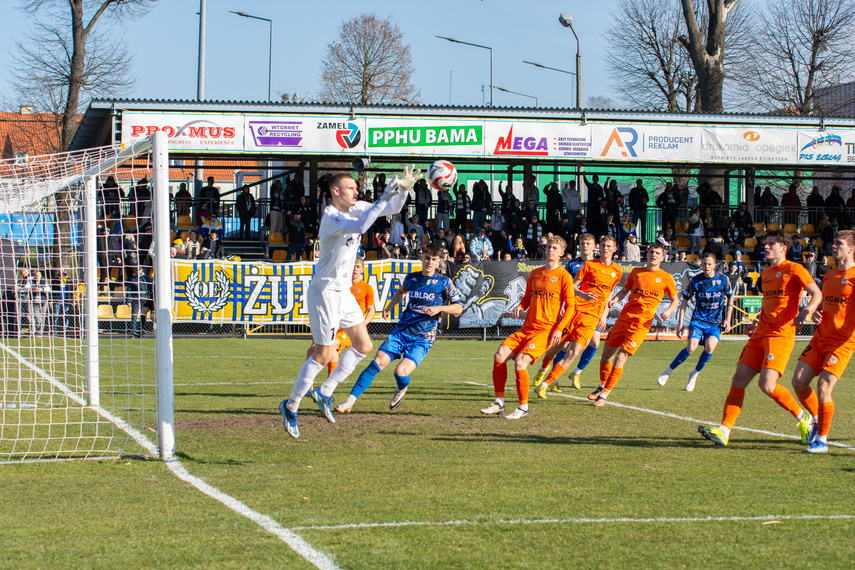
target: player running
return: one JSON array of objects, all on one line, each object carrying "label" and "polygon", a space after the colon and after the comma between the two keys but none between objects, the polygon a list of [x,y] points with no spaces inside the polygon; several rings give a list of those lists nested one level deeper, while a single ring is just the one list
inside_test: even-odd
[{"label": "player running", "polygon": [[664,322],[677,309],[678,301],[676,286],[672,275],[659,268],[665,256],[663,247],[658,242],[648,246],[646,254],[647,266],[633,269],[621,291],[609,303],[610,309],[629,294],[629,298],[609,333],[600,363],[600,387],[588,396],[595,406],[605,406],[607,398],[621,377],[627,359],[635,353],[645,339],[653,323],[655,312],[663,298],[667,295],[671,301],[669,307],[659,316]]},{"label": "player running", "polygon": [[677,335],[681,339],[685,329],[684,318],[689,299],[695,296],[695,307],[688,328],[689,332],[687,346],[681,350],[672,362],[657,380],[660,386],[664,386],[674,370],[688,358],[698,347],[700,342],[704,342],[704,348],[695,368],[689,375],[686,391],[693,391],[699,374],[710,359],[719,341],[722,328],[721,316],[726,305],[726,313],[724,324],[724,333],[730,332],[733,307],[733,294],[729,279],[715,270],[717,260],[713,253],[702,254],[701,263],[702,272],[694,276],[683,293],[677,320],[678,324]]},{"label": "player running", "polygon": [[[819,325],[810,342],[799,357],[792,380],[793,389],[810,414],[816,418],[808,438],[808,453],[825,453],[828,449],[827,439],[834,411],[834,404],[832,400],[832,390],[845,369],[855,349],[855,311],[848,302],[855,299],[855,232],[846,230],[837,233],[832,244],[832,254],[838,265],[825,274],[822,283],[822,298],[821,309],[813,312],[813,321]],[[813,378],[817,377],[818,400],[810,385]]]},{"label": "player running", "polygon": [[[592,234],[586,233],[579,236],[579,244],[580,256],[568,261],[565,267],[574,279],[574,287],[578,286],[577,274],[584,264],[589,261],[594,259],[596,244],[596,240]],[[551,347],[544,355],[542,360],[541,367],[535,376],[534,382],[534,386],[538,391],[538,395],[540,398],[540,392],[539,388],[547,375],[550,366],[555,358],[562,360],[566,353],[566,347],[567,343],[563,343],[559,346]],[[551,385],[552,390],[561,394],[561,392],[557,378]],[[574,384],[574,388],[578,389],[581,387]]]},{"label": "player running", "polygon": [[337,174],[329,182],[331,202],[324,211],[319,230],[320,253],[305,298],[315,349],[300,369],[289,398],[281,402],[279,407],[287,433],[293,437],[298,438],[297,411],[301,400],[311,387],[314,378],[332,359],[335,349],[334,339],[337,330],[342,327],[352,341],[352,346],[342,354],[338,365],[320,389],[318,405],[327,420],[334,423],[330,397],[336,385],[352,372],[372,346],[363,314],[356,300],[349,290],[360,241],[360,235],[369,229],[379,216],[397,213],[402,209],[409,191],[421,175],[419,170],[405,167],[401,179],[396,176],[389,183],[380,199],[374,204],[357,200],[357,182],[348,174]]},{"label": "player running", "polygon": [[[500,415],[504,410],[504,393],[507,376],[507,361],[515,360],[516,384],[520,404],[513,413],[503,416],[507,419],[514,420],[530,416],[528,402],[529,380],[527,367],[539,357],[544,351],[558,342],[574,311],[573,277],[559,264],[567,243],[563,238],[553,236],[547,240],[546,264],[533,270],[529,276],[523,298],[513,312],[514,319],[524,310],[528,310],[523,326],[502,343],[495,354],[492,375],[496,400],[489,407],[479,410],[486,415]],[[565,312],[559,319],[563,307]]]},{"label": "player running", "polygon": [[[807,316],[815,311],[822,300],[820,289],[803,266],[786,260],[787,250],[792,243],[791,237],[782,230],[772,230],[764,238],[764,254],[771,267],[764,270],[761,275],[763,296],[762,307],[756,330],[747,342],[740,356],[729,393],[725,401],[723,417],[720,427],[698,426],[699,434],[717,445],[726,446],[734,424],[742,409],[746,388],[754,377],[759,374],[758,387],[797,419],[803,442],[807,442],[811,428],[809,415],[804,412],[786,388],[778,384],[778,379],[784,372],[795,342],[795,332]],[[807,306],[799,312],[799,305],[803,290],[812,298]]]},{"label": "player running", "polygon": [[544,361],[554,353],[566,351],[563,356],[556,356],[556,361],[548,377],[537,389],[538,398],[545,399],[548,387],[559,378],[581,352],[598,329],[604,331],[608,314],[608,304],[613,290],[620,282],[623,272],[612,260],[617,247],[617,241],[611,236],[604,236],[600,241],[600,259],[587,261],[578,271],[575,278],[576,290],[575,314],[571,318],[561,343],[549,349],[544,357]]},{"label": "player running", "polygon": [[407,274],[401,286],[389,301],[383,312],[385,318],[408,294],[408,302],[400,318],[385,341],[378,349],[374,359],[358,378],[348,398],[334,409],[339,413],[349,413],[357,399],[371,384],[376,375],[393,360],[402,358],[394,372],[397,385],[389,405],[391,411],[398,407],[407,391],[412,372],[420,365],[435,341],[437,328],[442,314],[459,315],[463,310],[460,297],[450,278],[435,273],[440,261],[440,249],[436,244],[426,244],[421,253],[422,271]]}]

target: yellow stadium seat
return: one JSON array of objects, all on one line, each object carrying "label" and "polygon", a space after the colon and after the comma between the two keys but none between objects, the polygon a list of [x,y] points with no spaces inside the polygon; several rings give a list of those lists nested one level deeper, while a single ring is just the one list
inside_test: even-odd
[{"label": "yellow stadium seat", "polygon": [[798,228],[797,224],[792,223],[788,223],[784,225],[784,230],[787,234],[791,235],[799,233],[798,232]]},{"label": "yellow stadium seat", "polygon": [[767,226],[767,231],[771,231],[780,230],[781,228],[780,224],[776,223],[769,223]]},{"label": "yellow stadium seat", "polygon": [[688,237],[684,236],[678,236],[676,239],[677,247],[680,249],[689,249],[690,247],[690,240]]},{"label": "yellow stadium seat", "polygon": [[115,319],[130,319],[132,316],[132,310],[130,306],[125,304],[117,306],[115,314]]},{"label": "yellow stadium seat", "polygon": [[378,252],[375,250],[370,250],[365,252],[365,259],[368,260],[373,260],[378,259]]},{"label": "yellow stadium seat", "polygon": [[758,243],[756,238],[752,237],[749,237],[745,239],[744,244],[744,248],[747,250],[753,250],[753,249],[757,244]]},{"label": "yellow stadium seat", "polygon": [[752,224],[755,230],[757,235],[761,235],[765,233],[766,229],[765,230],[765,225],[762,223],[759,222]]},{"label": "yellow stadium seat", "polygon": [[801,234],[810,236],[812,235],[816,235],[817,231],[816,233],[814,226],[812,224],[806,223],[807,224],[802,224],[801,229]]},{"label": "yellow stadium seat", "polygon": [[194,225],[191,216],[187,215],[182,215],[177,218],[177,228],[188,227],[194,227]]},{"label": "yellow stadium seat", "polygon": [[180,235],[180,239],[183,241],[188,239],[189,237],[190,232],[188,231],[182,231]]},{"label": "yellow stadium seat", "polygon": [[97,315],[99,319],[110,319],[114,318],[113,309],[111,305],[107,304],[98,305],[98,311]]},{"label": "yellow stadium seat", "polygon": [[281,232],[271,232],[268,236],[268,244],[283,244],[285,243]]},{"label": "yellow stadium seat", "polygon": [[272,260],[275,261],[280,261],[284,262],[287,258],[287,250],[280,249],[273,251]]}]

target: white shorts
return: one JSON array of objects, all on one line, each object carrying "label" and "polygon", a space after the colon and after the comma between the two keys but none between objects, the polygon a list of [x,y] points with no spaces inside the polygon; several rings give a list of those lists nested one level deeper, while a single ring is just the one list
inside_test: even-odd
[{"label": "white shorts", "polygon": [[307,289],[306,301],[313,341],[318,345],[327,346],[334,344],[335,335],[339,328],[346,329],[363,322],[364,316],[357,301],[349,290],[342,291],[328,290],[320,291],[315,287],[310,285]]}]

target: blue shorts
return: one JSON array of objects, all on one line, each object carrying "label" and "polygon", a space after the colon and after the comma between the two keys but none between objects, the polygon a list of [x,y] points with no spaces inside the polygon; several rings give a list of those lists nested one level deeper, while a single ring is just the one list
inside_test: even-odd
[{"label": "blue shorts", "polygon": [[389,355],[393,361],[398,358],[406,358],[411,360],[418,366],[424,359],[433,344],[431,340],[418,337],[414,337],[406,334],[394,327],[393,329],[378,350],[382,351]]},{"label": "blue shorts", "polygon": [[713,337],[720,341],[721,327],[719,323],[710,324],[691,321],[689,325],[689,334],[688,338],[691,339],[693,338],[703,342],[706,338]]}]

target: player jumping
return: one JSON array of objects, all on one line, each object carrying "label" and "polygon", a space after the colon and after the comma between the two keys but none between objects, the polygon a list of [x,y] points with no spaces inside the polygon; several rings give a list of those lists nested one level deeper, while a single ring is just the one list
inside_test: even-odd
[{"label": "player jumping", "polygon": [[393,360],[402,358],[394,371],[397,387],[388,406],[392,411],[398,407],[407,391],[412,372],[420,365],[435,341],[437,328],[442,314],[458,315],[463,311],[460,297],[450,278],[435,273],[439,264],[441,250],[436,244],[426,244],[421,253],[422,271],[407,274],[402,284],[384,308],[383,314],[387,319],[393,309],[408,294],[408,302],[400,318],[385,341],[378,349],[374,359],[360,375],[348,398],[334,409],[339,413],[349,413],[357,399],[371,384],[376,375]]},{"label": "player jumping", "polygon": [[362,233],[368,230],[379,216],[397,213],[402,209],[409,191],[421,175],[419,170],[405,167],[401,179],[396,176],[387,186],[377,203],[357,202],[357,182],[348,174],[338,174],[329,181],[331,203],[326,207],[319,229],[320,255],[305,297],[315,349],[300,369],[289,398],[281,402],[279,407],[287,433],[293,437],[298,438],[297,411],[301,400],[311,387],[314,378],[332,359],[335,349],[334,338],[337,330],[342,327],[352,341],[352,346],[342,354],[338,365],[320,389],[318,405],[327,420],[334,423],[330,397],[335,387],[354,370],[356,366],[372,348],[363,313],[349,289]]},{"label": "player jumping", "polygon": [[663,247],[658,242],[648,246],[646,254],[647,262],[646,266],[633,269],[621,291],[608,303],[611,308],[629,294],[629,298],[609,333],[600,363],[600,387],[588,396],[595,406],[605,406],[607,398],[621,377],[626,362],[637,350],[645,339],[653,323],[654,313],[666,294],[670,299],[670,306],[659,316],[664,322],[676,310],[678,303],[676,287],[672,275],[659,268],[665,256]]},{"label": "player jumping", "polygon": [[[758,386],[767,395],[796,418],[803,442],[807,443],[811,427],[811,417],[804,412],[786,388],[778,384],[778,379],[783,374],[794,346],[796,328],[801,326],[806,316],[814,312],[821,302],[821,291],[803,266],[786,260],[787,250],[792,243],[791,237],[782,230],[772,230],[764,238],[764,254],[771,267],[764,270],[761,275],[763,296],[762,307],[756,330],[747,342],[740,356],[729,393],[725,401],[723,417],[720,427],[698,426],[699,434],[717,445],[726,446],[734,424],[742,409],[746,388],[754,377],[759,374]],[[799,312],[800,299],[804,290],[812,298],[807,306]]]},{"label": "player jumping", "polygon": [[[826,273],[822,281],[822,298],[821,309],[813,312],[813,321],[819,325],[810,342],[799,358],[792,380],[793,389],[810,414],[816,417],[808,439],[810,453],[822,453],[828,450],[827,439],[834,411],[832,390],[845,369],[855,349],[855,309],[847,302],[855,300],[855,232],[846,230],[837,233],[832,244],[832,254],[838,265]],[[810,385],[813,378],[817,377],[818,400]]]},{"label": "player jumping", "polygon": [[716,256],[711,253],[707,253],[702,256],[701,263],[702,272],[694,276],[683,293],[677,320],[678,324],[677,335],[681,339],[685,329],[684,318],[689,299],[695,296],[695,308],[690,321],[687,347],[681,350],[672,362],[657,380],[660,386],[664,386],[672,372],[690,356],[698,347],[700,342],[704,341],[704,348],[695,368],[689,375],[686,391],[693,391],[700,372],[710,359],[719,341],[722,328],[721,318],[724,306],[727,306],[724,324],[724,333],[730,332],[733,307],[732,289],[728,277],[716,271]]},{"label": "player jumping", "polygon": [[[514,420],[530,416],[528,402],[529,380],[527,367],[546,350],[558,342],[574,311],[573,277],[559,264],[567,244],[563,238],[553,236],[547,240],[546,264],[533,270],[529,276],[523,298],[513,312],[514,319],[524,310],[528,310],[523,326],[501,344],[494,356],[492,376],[496,400],[488,407],[480,410],[484,415],[500,415],[504,410],[504,393],[507,376],[507,361],[515,360],[516,384],[520,404],[513,413],[503,416],[507,419]],[[559,317],[563,306],[564,310],[563,316]]]}]

